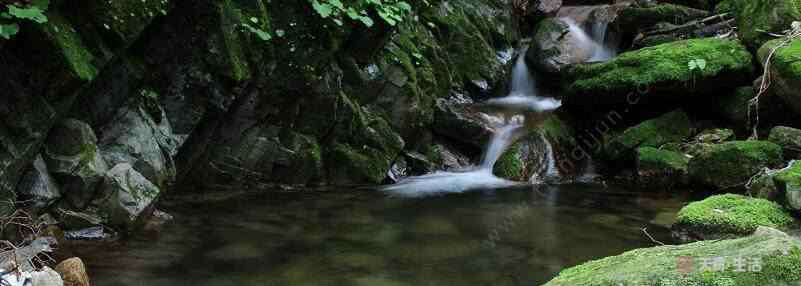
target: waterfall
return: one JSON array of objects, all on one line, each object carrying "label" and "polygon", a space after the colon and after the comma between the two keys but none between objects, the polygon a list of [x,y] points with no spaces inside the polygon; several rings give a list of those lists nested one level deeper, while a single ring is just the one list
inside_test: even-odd
[{"label": "waterfall", "polygon": [[582,48],[592,53],[587,62],[601,62],[609,60],[615,56],[614,50],[609,48],[605,43],[608,23],[604,22],[594,22],[590,35],[571,18],[567,17],[560,18],[568,26],[568,30],[575,38]]},{"label": "waterfall", "polygon": [[522,125],[516,124],[510,124],[504,126],[495,132],[485,152],[480,165],[480,169],[491,171],[498,159],[502,156],[504,151],[509,147],[513,141],[515,131],[522,127]]},{"label": "waterfall", "polygon": [[533,175],[529,182],[536,183],[544,183],[547,179],[552,178],[558,178],[560,175],[559,171],[556,165],[556,159],[554,155],[553,147],[548,138],[540,132],[540,137],[544,143],[545,150],[544,151],[545,158],[543,167],[539,173]]}]

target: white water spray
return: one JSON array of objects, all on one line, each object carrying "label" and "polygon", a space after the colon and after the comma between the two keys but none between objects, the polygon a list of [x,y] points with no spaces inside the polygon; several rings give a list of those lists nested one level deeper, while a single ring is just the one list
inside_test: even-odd
[{"label": "white water spray", "polygon": [[597,22],[593,24],[591,34],[589,34],[571,18],[567,17],[563,17],[561,20],[568,25],[568,29],[575,38],[581,48],[586,49],[592,54],[587,62],[601,62],[609,60],[615,56],[615,51],[605,45],[608,23],[604,22]]}]

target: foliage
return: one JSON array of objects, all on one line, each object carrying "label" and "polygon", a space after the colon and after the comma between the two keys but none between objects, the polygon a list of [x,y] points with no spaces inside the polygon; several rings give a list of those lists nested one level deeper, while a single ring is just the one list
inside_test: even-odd
[{"label": "foliage", "polygon": [[697,71],[702,71],[706,68],[706,64],[707,64],[706,60],[702,59],[698,58],[700,59],[694,59],[689,61],[688,63],[688,67],[690,71],[699,70]]},{"label": "foliage", "polygon": [[0,12],[0,38],[9,39],[19,32],[19,22],[24,21],[29,21],[42,24],[47,22],[47,17],[44,13],[49,5],[49,0],[38,0],[26,5],[16,4],[5,4],[5,11]]},{"label": "foliage", "polygon": [[245,30],[250,32],[257,36],[260,40],[264,41],[268,41],[272,39],[272,35],[268,32],[256,26],[259,23],[258,18],[254,17],[250,18],[250,20],[253,24],[252,26],[251,24],[244,22],[239,25]]},{"label": "foliage", "polygon": [[368,27],[374,26],[374,21],[369,15],[369,10],[373,8],[380,18],[389,25],[393,26],[402,21],[404,16],[409,13],[412,9],[411,5],[404,1],[400,0],[356,0],[351,3],[346,4],[339,0],[309,0],[314,10],[323,18],[328,19],[332,19],[337,25],[342,26],[344,17],[353,21],[357,21]]}]

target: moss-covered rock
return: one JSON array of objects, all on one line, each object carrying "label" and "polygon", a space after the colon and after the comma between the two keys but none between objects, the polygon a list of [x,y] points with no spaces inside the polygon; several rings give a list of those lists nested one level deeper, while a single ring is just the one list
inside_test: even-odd
[{"label": "moss-covered rock", "polygon": [[682,240],[704,240],[739,237],[752,234],[759,226],[784,229],[793,224],[793,218],[779,205],[768,200],[748,197],[734,194],[724,194],[710,197],[702,201],[692,203],[683,208],[677,215],[677,221],[673,228],[675,234]]},{"label": "moss-covered rock", "polygon": [[788,208],[795,211],[796,213],[801,212],[801,161],[794,161],[793,164],[773,175],[773,183],[775,184],[777,193],[779,198],[779,202]]},{"label": "moss-covered rock", "polygon": [[[618,255],[589,262],[561,271],[558,277],[545,284],[546,286],[590,285],[599,286],[638,285],[655,285],[660,286],[683,285],[793,285],[801,280],[797,270],[801,265],[801,242],[781,232],[766,230],[745,238],[717,241],[705,241],[675,246],[670,245],[634,250]],[[741,258],[760,259],[760,271],[740,271],[736,264]],[[705,266],[701,260],[719,257],[724,260],[724,270],[719,272]]]},{"label": "moss-covered rock", "polygon": [[[708,93],[717,93],[720,89],[730,86],[734,83],[743,83],[747,82],[753,70],[750,53],[736,41],[712,38],[706,39],[694,39],[669,43],[624,53],[606,63],[577,65],[569,71],[566,83],[568,95],[565,103],[582,105],[605,104],[623,104],[630,100],[629,95],[645,92],[649,95],[678,100],[676,97]],[[689,69],[690,61],[704,60],[704,68]]]},{"label": "moss-covered rock", "polygon": [[705,130],[698,134],[695,138],[695,142],[713,144],[718,143],[722,143],[726,141],[734,140],[736,138],[733,130],[729,129],[718,128],[714,129],[709,129]]},{"label": "moss-covered rock", "polygon": [[779,126],[772,129],[768,138],[768,141],[775,143],[782,147],[786,159],[801,159],[801,130],[795,128],[782,126]]},{"label": "moss-covered rock", "polygon": [[593,55],[594,47],[586,44],[586,39],[580,38],[586,35],[578,35],[570,30],[566,21],[573,21],[559,18],[546,18],[538,24],[532,40],[532,46],[528,51],[526,56],[528,60],[537,71],[553,75],[562,71],[567,65],[587,62]]},{"label": "moss-covered rock", "polygon": [[772,37],[764,32],[780,33],[790,28],[791,23],[801,18],[801,1],[797,0],[726,0],[719,8],[721,12],[726,11],[731,11],[735,15],[741,39],[749,48],[756,50]]},{"label": "moss-covered rock", "polygon": [[349,145],[340,144],[336,144],[330,152],[330,157],[328,162],[330,182],[339,185],[344,185],[364,183],[379,184],[387,177],[387,171],[390,169],[391,161],[395,157],[390,157],[381,151],[371,147],[364,146],[355,148]]},{"label": "moss-covered rock", "polygon": [[692,131],[692,126],[689,117],[682,110],[676,110],[665,114],[657,118],[645,121],[636,126],[630,128],[626,130],[621,134],[613,137],[604,145],[603,154],[606,159],[612,161],[630,161],[634,160],[635,150],[640,147],[653,147],[658,148],[667,143],[679,143],[690,136]]},{"label": "moss-covered rock", "polygon": [[708,11],[675,4],[662,4],[658,5],[648,6],[643,7],[639,6],[630,6],[625,8],[620,11],[614,23],[625,29],[630,29],[636,27],[650,27],[659,23],[670,23],[676,25],[684,24],[684,23],[711,15]]},{"label": "moss-covered rock", "polygon": [[650,147],[642,147],[637,149],[637,169],[638,181],[643,184],[661,189],[669,189],[676,186],[684,185],[688,182],[687,171],[689,162],[689,158],[682,153]]},{"label": "moss-covered rock", "polygon": [[[801,114],[801,93],[797,92],[801,89],[801,61],[799,61],[799,55],[801,55],[801,40],[795,40],[780,48],[777,48],[785,39],[778,39],[768,42],[760,48],[758,54],[760,62],[764,64],[771,52],[776,49],[771,62],[771,71],[772,75],[771,82],[771,92],[779,96],[785,102],[789,105],[790,109],[797,114]],[[799,7],[801,10],[801,3],[797,2]]]},{"label": "moss-covered rock", "polygon": [[773,143],[765,141],[733,141],[706,147],[698,155],[690,160],[689,173],[694,182],[721,190],[741,187],[748,182],[750,178],[766,167],[774,167],[783,163],[783,157],[781,147]]}]

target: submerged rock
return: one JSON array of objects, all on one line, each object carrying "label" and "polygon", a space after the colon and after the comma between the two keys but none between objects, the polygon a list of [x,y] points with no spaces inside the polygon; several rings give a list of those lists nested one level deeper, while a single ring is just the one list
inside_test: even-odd
[{"label": "submerged rock", "polygon": [[674,235],[682,241],[707,240],[729,238],[750,235],[761,226],[785,229],[793,222],[793,218],[777,204],[767,200],[754,198],[733,194],[713,196],[702,201],[692,203],[683,208],[677,215],[677,221],[673,227]]},{"label": "submerged rock", "polygon": [[[715,38],[695,39],[673,42],[624,53],[608,62],[599,64],[584,64],[576,65],[567,72],[567,97],[564,101],[569,105],[604,105],[633,103],[632,95],[642,94],[671,101],[690,100],[688,96],[704,94],[714,94],[734,84],[748,82],[753,70],[751,55],[742,45],[735,41]],[[703,67],[690,68],[689,63],[694,60],[703,61]]]},{"label": "submerged rock", "polygon": [[[801,114],[801,93],[798,92],[801,90],[801,62],[798,61],[798,55],[801,54],[801,40],[796,39],[785,46],[776,50],[775,54],[773,54],[770,71],[772,76],[771,83],[770,92],[778,96],[789,106],[791,110],[797,114]],[[758,56],[763,66],[770,54],[785,39],[777,39],[767,43],[759,49]],[[797,7],[799,15],[801,15],[801,3]]]},{"label": "submerged rock", "polygon": [[680,110],[676,110],[665,114],[659,117],[649,120],[643,122],[638,125],[625,130],[622,134],[612,137],[604,146],[603,153],[606,160],[615,161],[629,162],[634,160],[635,150],[641,147],[650,147],[659,148],[663,145],[669,143],[679,143],[690,136],[692,131],[692,124],[687,114]]},{"label": "submerged rock", "polygon": [[775,167],[783,163],[783,157],[781,147],[773,143],[765,141],[734,141],[721,144],[707,146],[698,152],[699,154],[690,160],[689,173],[691,178],[694,182],[721,190],[741,187],[762,169],[768,167]]},{"label": "submerged rock", "polygon": [[[629,285],[790,285],[801,280],[795,269],[801,266],[801,242],[779,231],[760,231],[755,235],[737,239],[717,241],[704,241],[676,246],[670,245],[632,250],[619,255],[592,261],[561,271],[558,277],[545,284],[545,286],[588,285],[606,286]],[[707,259],[717,258],[723,258],[723,269],[718,271],[703,263]],[[745,266],[736,262],[747,258]],[[759,261],[755,268],[749,268],[755,260]]]},{"label": "submerged rock", "polygon": [[89,125],[81,121],[71,119],[67,119],[51,130],[48,137],[43,157],[51,173],[62,187],[64,195],[73,207],[80,209],[85,207],[94,196],[96,188],[101,181],[108,168],[107,164],[101,156],[97,144],[97,138]]},{"label": "submerged rock", "polygon": [[773,128],[770,133],[768,140],[769,141],[777,144],[783,148],[784,154],[786,159],[801,159],[801,130],[794,128],[782,126],[778,126]]},{"label": "submerged rock", "polygon": [[649,147],[642,147],[637,149],[637,169],[638,181],[642,184],[659,189],[670,189],[677,186],[687,185],[688,181],[687,171],[689,162],[689,158],[682,153]]}]

